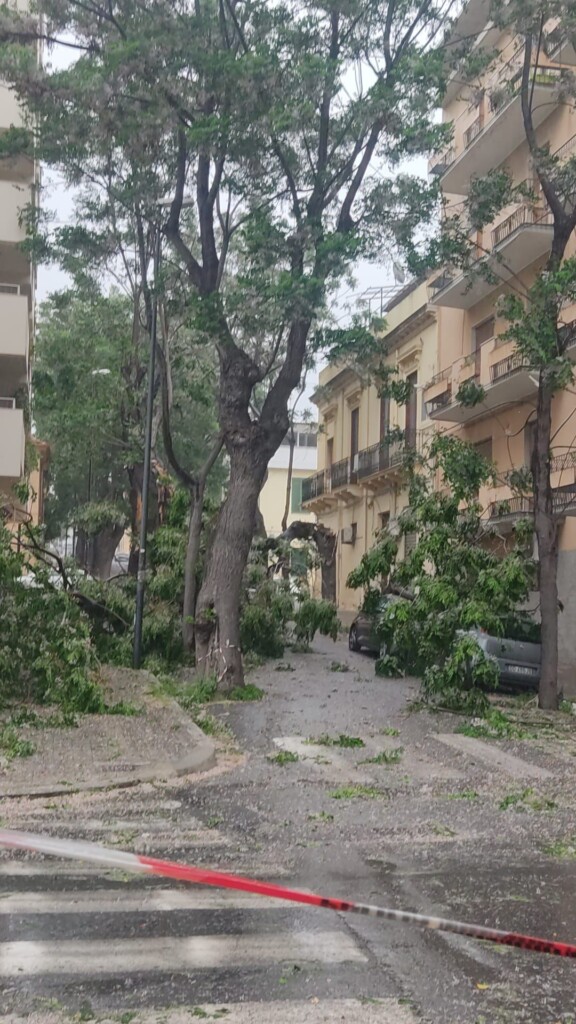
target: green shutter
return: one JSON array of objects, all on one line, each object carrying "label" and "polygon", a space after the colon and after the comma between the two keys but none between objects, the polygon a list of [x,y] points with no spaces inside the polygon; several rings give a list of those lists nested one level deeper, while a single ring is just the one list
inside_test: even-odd
[{"label": "green shutter", "polygon": [[303,478],[292,478],[291,487],[291,513],[298,513],[302,511],[302,490]]}]

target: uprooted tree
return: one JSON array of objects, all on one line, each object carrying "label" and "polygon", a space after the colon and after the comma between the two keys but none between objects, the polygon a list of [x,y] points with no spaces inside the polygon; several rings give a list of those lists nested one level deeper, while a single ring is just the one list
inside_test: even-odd
[{"label": "uprooted tree", "polygon": [[[249,0],[161,0],[150,6],[134,0],[86,4],[77,0],[37,0],[42,35],[68,43],[71,63],[65,70],[38,69],[30,42],[38,33],[30,21],[4,11],[2,72],[29,106],[36,153],[78,183],[101,151],[111,152],[110,177],[113,189],[115,163],[133,168],[123,201],[135,203],[149,223],[161,224],[175,261],[187,272],[189,323],[217,350],[219,365],[219,423],[231,470],[228,492],[217,522],[196,610],[196,652],[199,669],[216,672],[222,691],[242,683],[239,619],[241,583],[251,543],[258,497],[268,462],[288,430],[288,402],[301,377],[313,325],[324,312],[326,298],[354,261],[364,257],[381,259],[385,248],[404,241],[433,209],[433,192],[424,181],[392,172],[404,158],[429,151],[447,131],[433,121],[446,70],[442,52],[444,31],[456,1],[360,0],[343,3]],[[268,380],[265,399],[256,415],[252,402],[253,391]],[[168,195],[170,206],[158,206]]]}]

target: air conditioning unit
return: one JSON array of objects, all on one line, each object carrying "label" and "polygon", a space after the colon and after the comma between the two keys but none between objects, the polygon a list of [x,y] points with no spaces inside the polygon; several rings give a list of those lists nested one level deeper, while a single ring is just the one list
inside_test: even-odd
[{"label": "air conditioning unit", "polygon": [[0,283],[0,294],[5,294],[20,295],[20,286],[16,284],[10,284]]},{"label": "air conditioning unit", "polygon": [[352,524],[352,525],[342,528],[340,536],[342,544],[346,544],[353,545],[356,540],[356,524]]},{"label": "air conditioning unit", "polygon": [[12,409],[15,408],[15,399],[6,397],[0,397],[0,408],[8,408]]}]

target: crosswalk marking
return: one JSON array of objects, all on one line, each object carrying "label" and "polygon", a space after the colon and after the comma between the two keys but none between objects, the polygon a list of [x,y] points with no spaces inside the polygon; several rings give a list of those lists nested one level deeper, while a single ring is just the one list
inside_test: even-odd
[{"label": "crosswalk marking", "polygon": [[72,913],[83,914],[120,912],[131,913],[160,912],[180,910],[208,910],[261,909],[290,906],[286,901],[239,892],[233,893],[203,889],[178,890],[153,888],[149,890],[139,891],[115,889],[68,893],[20,893],[0,894],[0,915],[49,914],[63,914]]},{"label": "crosswalk marking", "polygon": [[347,933],[331,931],[294,931],[259,935],[205,935],[182,938],[118,939],[111,941],[70,940],[54,942],[32,941],[8,942],[1,945],[0,977],[24,975],[71,974],[87,977],[104,974],[150,971],[179,971],[236,967],[302,960],[319,964],[367,963],[367,958]]}]

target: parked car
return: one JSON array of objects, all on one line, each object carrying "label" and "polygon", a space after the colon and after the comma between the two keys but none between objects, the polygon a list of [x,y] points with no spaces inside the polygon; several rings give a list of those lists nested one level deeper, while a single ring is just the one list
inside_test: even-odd
[{"label": "parked car", "polygon": [[471,636],[475,639],[487,658],[495,662],[498,667],[500,683],[518,687],[537,688],[540,680],[541,660],[541,645],[537,643],[493,636],[481,630],[468,630],[460,634]]},{"label": "parked car", "polygon": [[[470,636],[474,638],[487,657],[495,662],[498,667],[500,684],[508,686],[537,689],[540,679],[541,647],[539,643],[494,636],[478,629],[459,632],[461,636]],[[377,621],[379,616],[390,603],[402,599],[393,595],[383,595],[375,613],[359,612],[352,623],[349,633],[349,649],[355,652],[364,651],[377,655],[381,653],[382,643],[377,634]]]},{"label": "parked car", "polygon": [[380,653],[382,642],[377,634],[377,620],[389,604],[402,599],[393,595],[382,595],[379,601],[377,609],[374,613],[359,611],[350,627],[348,640],[349,650],[355,652],[363,650],[376,655]]}]

